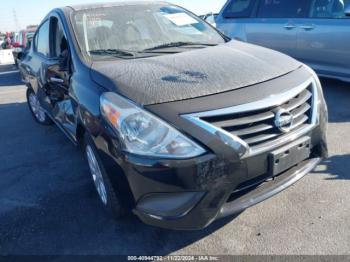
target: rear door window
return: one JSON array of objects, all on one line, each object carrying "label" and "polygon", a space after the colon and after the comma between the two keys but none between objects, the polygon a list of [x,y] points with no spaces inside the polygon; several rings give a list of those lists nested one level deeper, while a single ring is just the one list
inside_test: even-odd
[{"label": "rear door window", "polygon": [[50,55],[50,51],[49,34],[50,24],[50,20],[47,20],[40,28],[36,36],[35,41],[35,50],[40,54],[46,57],[49,57]]},{"label": "rear door window", "polygon": [[226,18],[247,18],[251,17],[255,6],[256,0],[231,0],[231,1],[226,7],[222,15]]},{"label": "rear door window", "polygon": [[56,58],[57,58],[66,50],[68,50],[68,46],[61,21],[59,20],[55,17],[52,18],[52,40],[54,41],[51,41],[53,45],[52,48],[53,46],[52,56]]},{"label": "rear door window", "polygon": [[258,11],[258,17],[261,18],[302,18],[306,16],[308,7],[306,3],[309,1],[299,0],[261,0],[260,3]]},{"label": "rear door window", "polygon": [[345,8],[350,5],[350,0],[310,0],[311,3],[309,15],[310,18],[322,18],[335,19],[350,18],[350,17],[346,16],[345,15]]}]

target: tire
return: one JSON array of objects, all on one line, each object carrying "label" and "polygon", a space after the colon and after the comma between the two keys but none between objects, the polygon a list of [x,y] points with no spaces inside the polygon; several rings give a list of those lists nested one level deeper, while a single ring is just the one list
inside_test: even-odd
[{"label": "tire", "polygon": [[44,111],[41,106],[39,101],[33,89],[29,88],[28,87],[26,95],[27,97],[27,101],[30,111],[31,112],[34,119],[39,124],[48,126],[53,124],[53,122]]},{"label": "tire", "polygon": [[110,180],[100,159],[98,155],[97,150],[90,136],[86,133],[84,136],[84,150],[87,160],[92,178],[94,184],[99,197],[103,205],[109,214],[110,213],[115,219],[119,219],[126,216],[128,213],[127,209],[122,205],[120,198],[112,185]]}]

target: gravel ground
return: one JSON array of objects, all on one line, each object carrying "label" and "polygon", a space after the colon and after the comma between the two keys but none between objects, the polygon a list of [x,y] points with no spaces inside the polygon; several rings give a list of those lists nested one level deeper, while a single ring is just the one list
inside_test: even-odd
[{"label": "gravel ground", "polygon": [[273,198],[247,210],[234,219],[226,219],[215,223],[205,230],[196,232],[180,232],[168,231],[143,225],[137,218],[131,217],[117,222],[110,219],[103,210],[89,176],[87,166],[79,149],[74,147],[56,127],[41,127],[33,121],[25,102],[25,87],[20,83],[19,75],[12,66],[0,66],[0,226],[0,254],[42,255],[93,254],[155,255],[184,254],[238,255],[285,254],[350,254],[350,171],[350,84],[329,80],[323,80],[324,89],[330,112],[329,136],[330,158],[319,166],[314,172],[292,187]]}]

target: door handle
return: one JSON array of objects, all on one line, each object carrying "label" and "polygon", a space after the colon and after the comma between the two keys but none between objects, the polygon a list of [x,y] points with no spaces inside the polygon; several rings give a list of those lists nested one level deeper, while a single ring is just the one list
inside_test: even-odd
[{"label": "door handle", "polygon": [[296,25],[292,24],[286,24],[284,27],[285,29],[290,30],[297,28],[296,27]]},{"label": "door handle", "polygon": [[50,81],[54,83],[64,83],[64,80],[56,77],[50,77]]},{"label": "door handle", "polygon": [[306,30],[313,30],[315,27],[315,25],[303,25],[299,27],[303,29]]}]

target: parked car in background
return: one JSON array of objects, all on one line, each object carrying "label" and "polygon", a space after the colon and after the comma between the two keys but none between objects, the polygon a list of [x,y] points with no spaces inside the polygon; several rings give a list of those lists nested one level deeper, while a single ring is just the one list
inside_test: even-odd
[{"label": "parked car in background", "polygon": [[216,21],[218,29],[232,38],[274,49],[289,55],[311,66],[319,75],[329,77],[350,81],[350,0],[243,0],[229,0],[221,11]]},{"label": "parked car in background", "polygon": [[5,36],[2,36],[1,34],[0,39],[0,49],[2,49],[2,46],[5,40]]},{"label": "parked car in background", "polygon": [[15,42],[13,45],[14,48],[13,53],[15,63],[17,66],[20,59],[21,58],[17,55],[23,52],[30,44],[36,31],[37,27],[31,27],[21,31],[16,35]]},{"label": "parked car in background", "polygon": [[13,37],[11,33],[9,32],[7,32],[5,38],[4,36],[4,40],[2,44],[2,49],[11,49],[13,48],[12,43],[13,45]]},{"label": "parked car in background", "polygon": [[327,154],[326,129],[328,116],[320,82],[312,69],[279,52],[229,39],[191,13],[177,6],[159,2],[120,2],[77,6],[55,9],[46,16],[35,35],[31,49],[19,65],[27,87],[28,105],[34,119],[42,125],[56,124],[75,145],[81,145],[86,156],[93,183],[104,207],[118,219],[131,209],[144,223],[171,229],[202,229],[217,219],[235,214],[276,194],[295,183],[313,169]]}]

